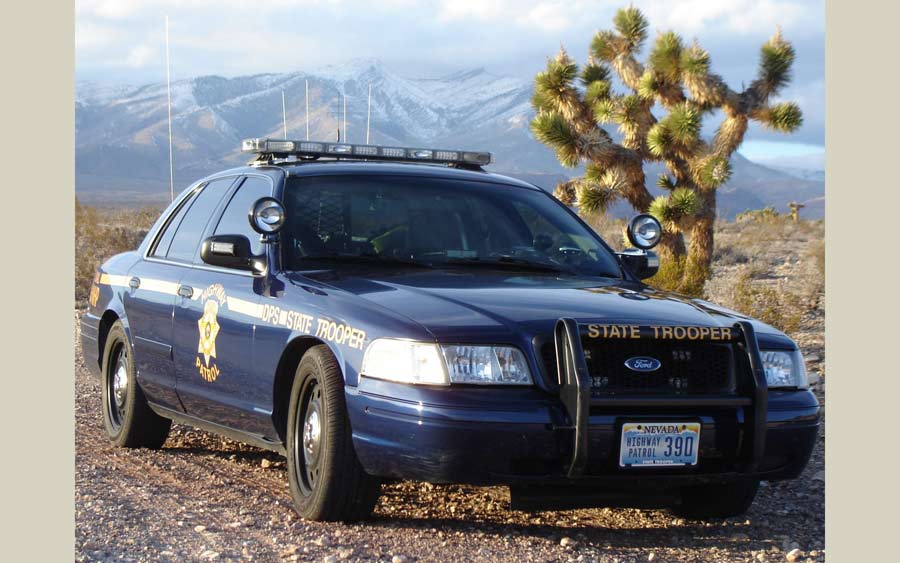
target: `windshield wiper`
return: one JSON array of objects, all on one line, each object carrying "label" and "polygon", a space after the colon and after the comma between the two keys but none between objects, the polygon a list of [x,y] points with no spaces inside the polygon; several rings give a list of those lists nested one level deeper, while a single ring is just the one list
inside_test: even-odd
[{"label": "windshield wiper", "polygon": [[382,256],[371,254],[332,254],[328,255],[299,257],[299,261],[304,263],[309,262],[345,263],[350,264],[371,264],[391,266],[408,266],[420,268],[433,269],[433,266],[426,263],[414,260],[388,256]]},{"label": "windshield wiper", "polygon": [[536,262],[525,259],[506,256],[490,259],[478,258],[453,258],[437,264],[459,265],[491,268],[529,270],[557,273],[572,273],[570,270],[554,265],[546,263]]}]

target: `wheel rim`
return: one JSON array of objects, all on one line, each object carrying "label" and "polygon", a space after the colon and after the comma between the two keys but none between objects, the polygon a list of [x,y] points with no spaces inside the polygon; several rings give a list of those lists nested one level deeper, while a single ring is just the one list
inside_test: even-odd
[{"label": "wheel rim", "polygon": [[324,420],[324,408],[321,387],[316,379],[311,378],[305,384],[301,393],[301,407],[298,411],[295,423],[294,439],[292,444],[294,457],[295,469],[301,491],[306,496],[311,495],[319,480],[325,443]]},{"label": "wheel rim", "polygon": [[128,383],[129,360],[126,348],[123,343],[118,343],[114,349],[109,363],[110,367],[107,374],[106,393],[107,414],[112,427],[117,430],[121,427],[125,417],[125,406],[128,390]]}]

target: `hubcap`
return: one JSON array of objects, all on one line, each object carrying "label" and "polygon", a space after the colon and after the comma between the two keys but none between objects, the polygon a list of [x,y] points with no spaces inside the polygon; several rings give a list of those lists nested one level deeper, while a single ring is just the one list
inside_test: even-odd
[{"label": "hubcap", "polygon": [[105,389],[107,415],[113,429],[117,431],[121,426],[125,418],[128,387],[129,383],[128,379],[129,361],[126,348],[124,343],[119,343],[112,355],[111,369],[107,374]]},{"label": "hubcap", "polygon": [[127,368],[124,355],[122,355],[116,368],[113,383],[113,389],[115,398],[116,406],[120,410],[124,407],[127,390],[128,381],[127,374]]},{"label": "hubcap", "polygon": [[317,457],[319,446],[321,429],[319,415],[317,408],[309,408],[304,425],[303,440],[305,457],[308,463]]}]

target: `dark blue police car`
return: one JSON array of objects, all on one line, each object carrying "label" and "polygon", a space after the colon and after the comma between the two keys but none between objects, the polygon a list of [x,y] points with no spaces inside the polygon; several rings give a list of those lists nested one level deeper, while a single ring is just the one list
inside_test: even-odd
[{"label": "dark blue police car", "polygon": [[569,209],[533,185],[483,171],[488,153],[251,138],[242,148],[258,156],[252,165],[215,174],[189,187],[167,208],[137,250],[112,257],[97,272],[83,320],[82,343],[85,360],[102,380],[104,421],[109,436],[118,446],[160,448],[175,420],[287,455],[290,488],[298,513],[313,520],[358,519],[371,514],[384,479],[416,479],[434,483],[509,484],[513,508],[532,509],[608,505],[670,506],[686,516],[738,515],[751,505],[760,481],[797,478],[811,455],[819,424],[819,404],[807,387],[803,358],[794,342],[772,327],[707,302],[651,289],[642,283],[659,265],[650,248],[659,240],[660,226],[651,216],[640,215],[629,224],[628,237],[637,248],[617,254]]}]

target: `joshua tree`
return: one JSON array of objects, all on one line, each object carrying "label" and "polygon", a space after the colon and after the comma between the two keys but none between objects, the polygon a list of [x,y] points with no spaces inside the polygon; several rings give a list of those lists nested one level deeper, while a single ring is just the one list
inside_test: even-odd
[{"label": "joshua tree", "polygon": [[[747,88],[737,93],[710,69],[710,55],[695,41],[688,47],[672,30],[658,34],[644,64],[636,58],[648,36],[648,21],[636,7],[620,9],[614,17],[614,30],[599,31],[593,39],[587,63],[579,68],[563,49],[536,77],[532,103],[537,113],[530,126],[538,139],[555,150],[560,163],[571,168],[585,163],[585,175],[558,185],[555,194],[560,200],[586,213],[601,212],[621,197],[637,210],[655,215],[665,227],[661,247],[669,287],[693,294],[699,293],[708,277],[713,251],[713,230],[716,213],[716,189],[730,177],[730,157],[741,144],[751,119],[774,131],[793,132],[803,123],[800,109],[794,102],[770,102],[789,81],[795,51],[778,30],[762,47],[758,76]],[[668,193],[654,199],[645,184],[644,162],[662,162],[668,171],[655,182]],[[723,118],[712,140],[700,138],[702,118],[720,108]],[[614,93],[611,78],[613,70],[629,92]],[[621,141],[615,141],[605,126],[616,124]],[[652,110],[660,106],[665,114],[658,118]]]},{"label": "joshua tree", "polygon": [[789,205],[791,211],[790,212],[792,219],[795,223],[799,222],[799,211],[806,206],[802,204],[797,202],[791,202]]}]

